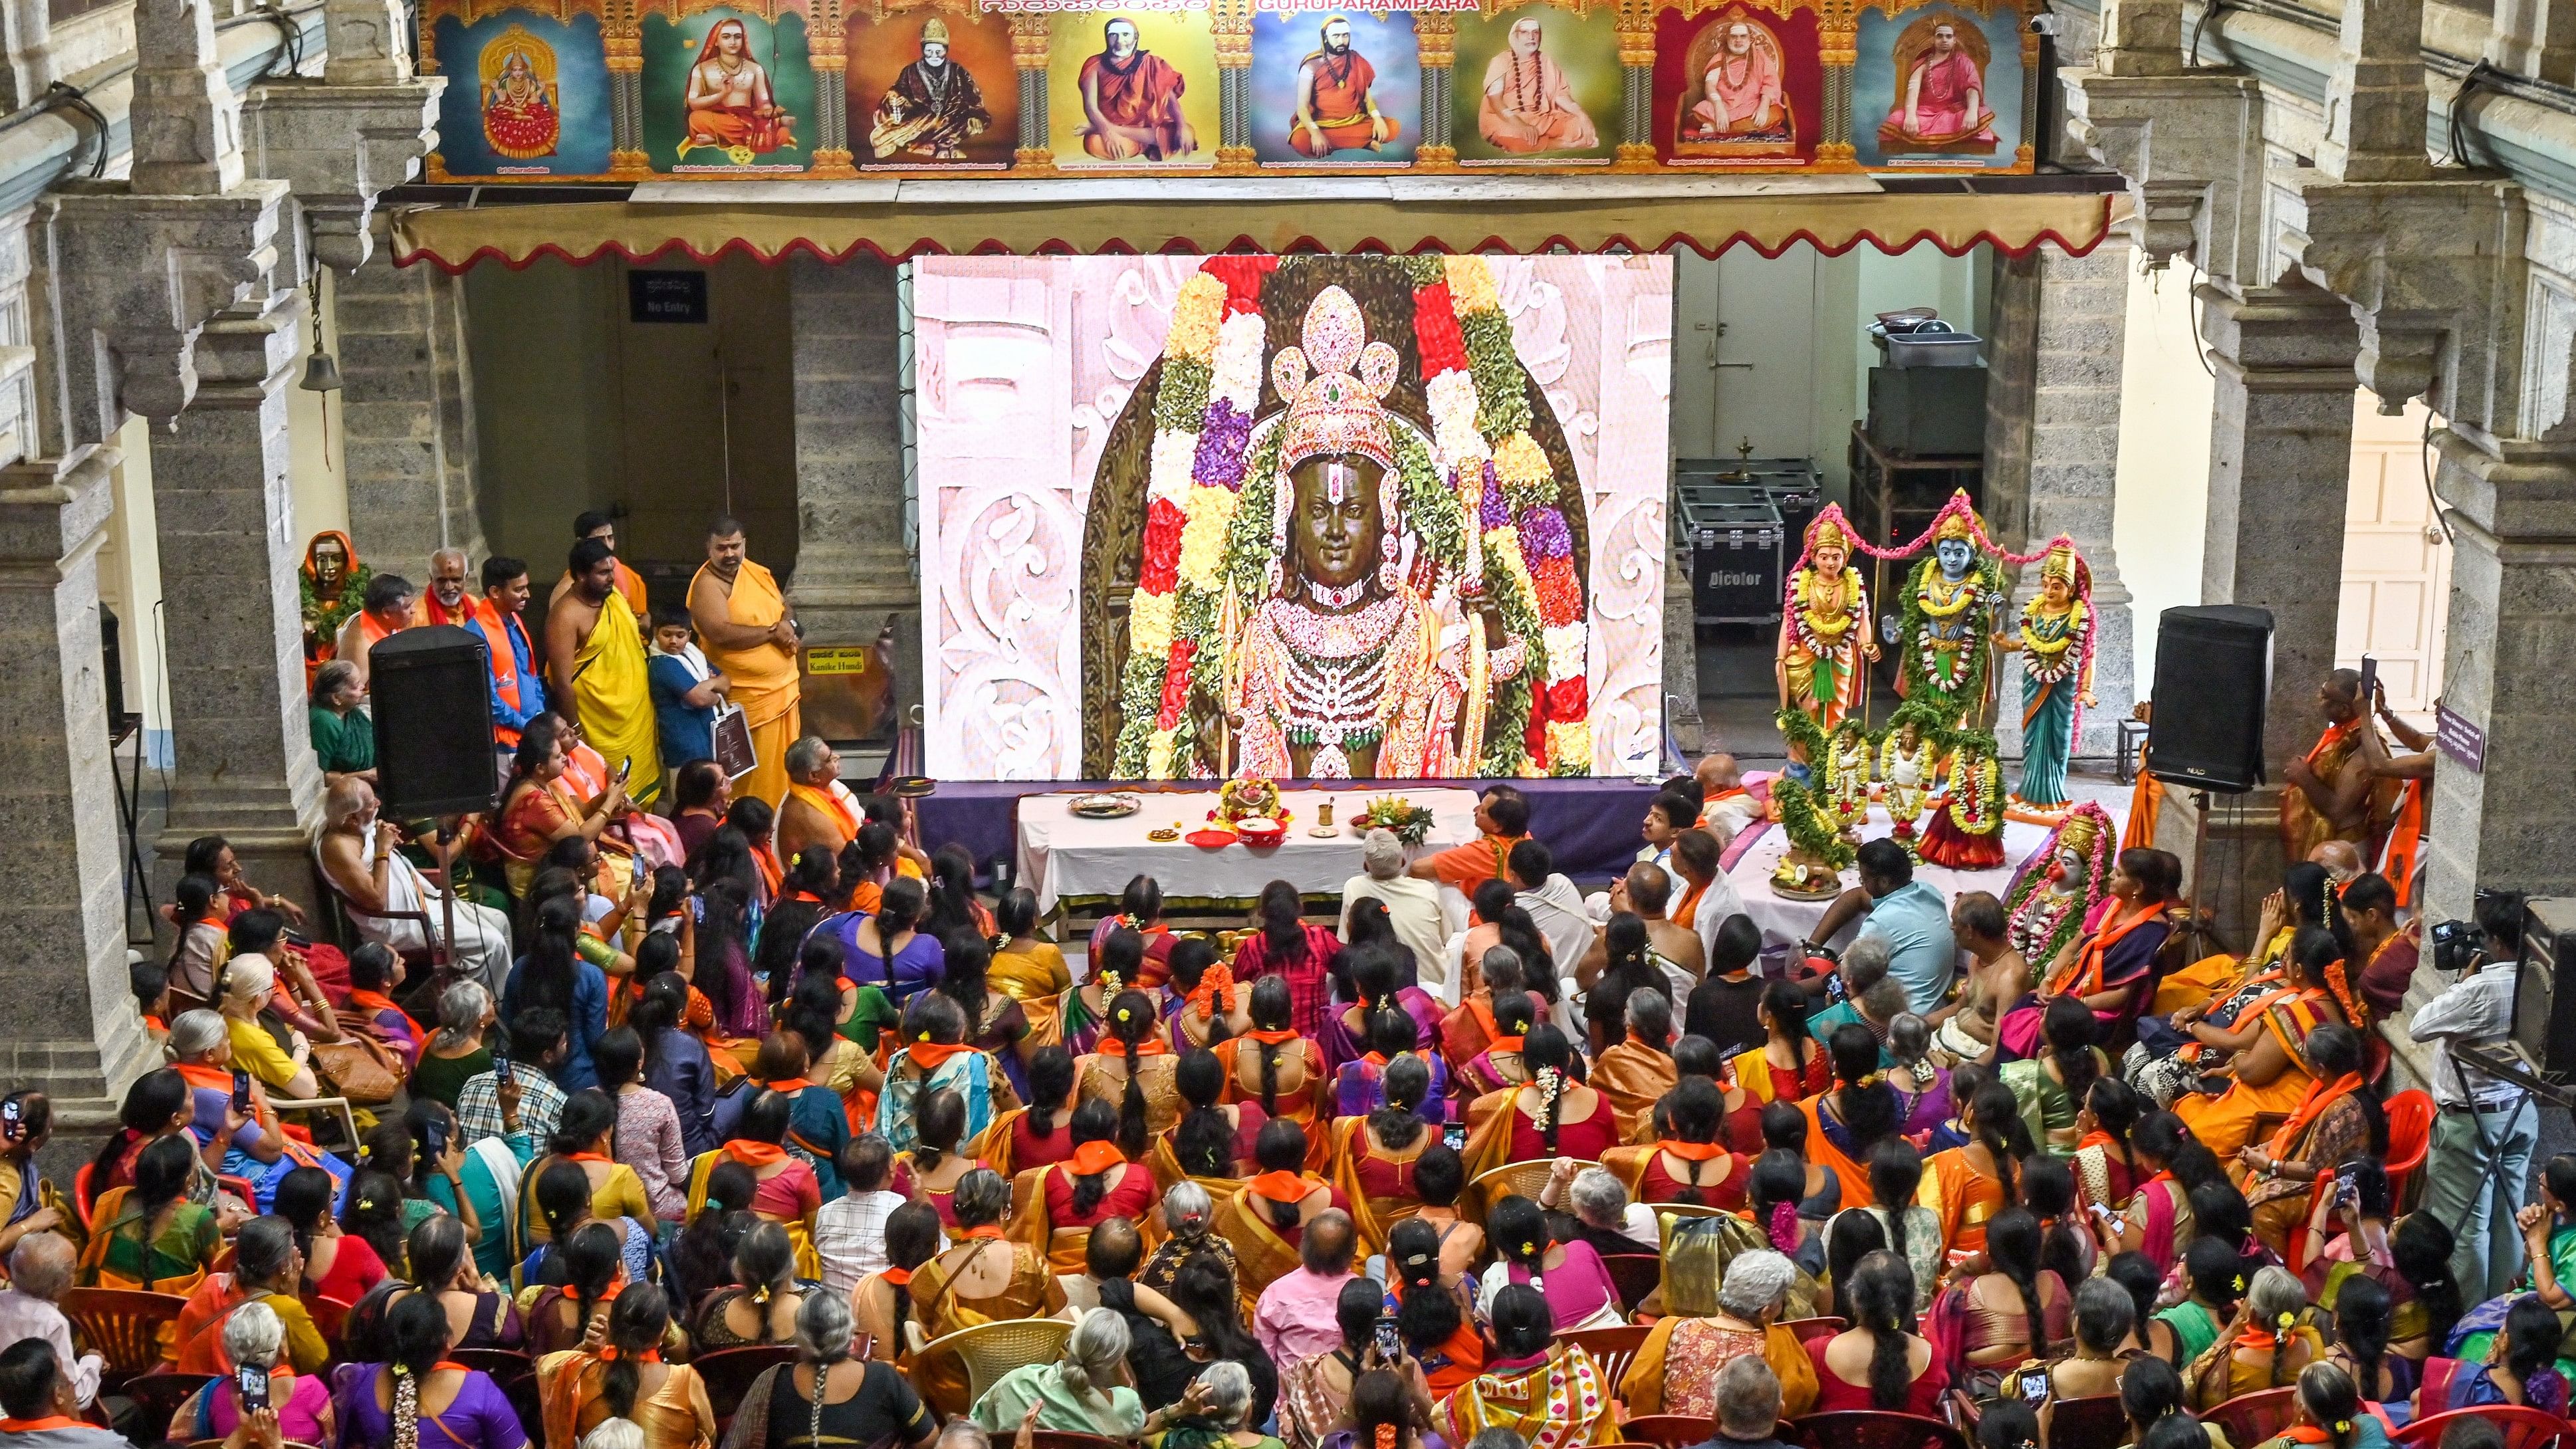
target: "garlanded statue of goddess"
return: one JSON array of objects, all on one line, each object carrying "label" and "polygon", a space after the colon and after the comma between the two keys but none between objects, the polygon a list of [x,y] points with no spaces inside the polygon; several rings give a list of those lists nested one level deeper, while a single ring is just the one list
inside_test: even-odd
[{"label": "garlanded statue of goddess", "polygon": [[1838,505],[1828,504],[1807,527],[1804,550],[1789,579],[1774,661],[1781,709],[1798,709],[1829,735],[1858,707],[1864,662],[1879,658],[1861,574],[1852,564],[1852,531]]},{"label": "garlanded statue of goddess", "polygon": [[1902,650],[1898,689],[1908,702],[1923,701],[1933,705],[1944,726],[1984,728],[1992,719],[1992,636],[2008,592],[2001,566],[1984,540],[1982,527],[1964,491],[1947,503],[1933,529],[1933,550],[1911,572],[1897,643]]},{"label": "garlanded statue of goddess", "polygon": [[2023,773],[2007,804],[2014,818],[2052,823],[2068,809],[2067,768],[2079,728],[2082,708],[2092,707],[2093,641],[2089,569],[2066,537],[2054,539],[2041,564],[2040,593],[2024,607],[2016,631],[1997,636],[1998,647],[2022,655]]},{"label": "garlanded statue of goddess", "polygon": [[1270,521],[1270,559],[1263,594],[1249,609],[1235,648],[1225,716],[1236,740],[1235,774],[1322,779],[1453,777],[1477,773],[1473,726],[1494,683],[1517,678],[1530,661],[1527,642],[1509,634],[1494,603],[1478,588],[1425,596],[1409,586],[1403,565],[1394,440],[1384,398],[1396,379],[1399,355],[1383,341],[1369,341],[1360,306],[1340,287],[1326,287],[1305,312],[1300,346],[1283,349],[1272,360],[1271,381],[1288,403]]}]

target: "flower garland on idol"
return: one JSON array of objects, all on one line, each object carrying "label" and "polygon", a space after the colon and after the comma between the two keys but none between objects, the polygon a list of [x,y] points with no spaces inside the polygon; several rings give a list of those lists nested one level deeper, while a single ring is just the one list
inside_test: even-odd
[{"label": "flower garland on idol", "polygon": [[[1429,450],[1407,428],[1394,429],[1399,512],[1420,544],[1408,582],[1426,595],[1454,585],[1465,613],[1487,597],[1544,670],[1535,687],[1529,671],[1493,686],[1476,773],[1489,776],[1586,773],[1591,766],[1585,604],[1553,468],[1531,434],[1527,385],[1489,266],[1471,256],[1400,258],[1413,289],[1415,334],[1434,426]],[[1176,298],[1156,394],[1142,562],[1129,618],[1129,654],[1119,687],[1123,721],[1112,762],[1119,777],[1210,775],[1215,741],[1202,739],[1187,707],[1194,692],[1223,699],[1234,608],[1261,597],[1273,558],[1271,521],[1282,438],[1274,428],[1257,450],[1250,444],[1267,346],[1259,293],[1270,273],[1299,259],[1268,256],[1206,258]]]},{"label": "flower garland on idol", "polygon": [[[2053,962],[2061,948],[2074,936],[2092,907],[2107,894],[2112,847],[2119,831],[2100,806],[2088,802],[2075,805],[2007,891],[2007,942],[2030,963],[2035,977]],[[2061,854],[2071,850],[2082,859],[2082,879],[2070,881]]]}]

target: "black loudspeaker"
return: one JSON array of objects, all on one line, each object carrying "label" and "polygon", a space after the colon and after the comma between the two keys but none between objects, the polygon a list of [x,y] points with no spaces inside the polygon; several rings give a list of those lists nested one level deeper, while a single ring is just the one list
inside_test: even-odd
[{"label": "black loudspeaker", "polygon": [[2576,971],[2576,898],[2536,898],[2526,902],[2514,1013],[2513,1039],[2541,1069],[2561,1077],[2576,1073],[2576,981],[2569,974]]},{"label": "black loudspeaker", "polygon": [[2264,780],[2262,748],[2271,666],[2273,618],[2267,609],[2221,605],[2170,608],[2160,614],[2148,759],[2151,773],[2166,784],[2220,793],[2245,793]]},{"label": "black loudspeaker", "polygon": [[493,806],[497,779],[485,641],[478,634],[459,627],[439,625],[402,629],[373,645],[369,655],[370,706],[377,744],[378,791],[389,814],[407,819],[488,810]]}]

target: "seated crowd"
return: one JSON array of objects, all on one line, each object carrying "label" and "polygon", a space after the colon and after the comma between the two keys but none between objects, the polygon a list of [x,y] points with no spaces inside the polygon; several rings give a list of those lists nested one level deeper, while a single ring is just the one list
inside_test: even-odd
[{"label": "seated crowd", "polygon": [[[2184,962],[2172,856],[2121,851],[2107,903],[2052,960],[2021,961],[1992,895],[1941,902],[1893,844],[1864,846],[1856,939],[1765,979],[1760,937],[1716,869],[1724,800],[1681,776],[1656,799],[1651,857],[1592,902],[1557,873],[1516,789],[1489,788],[1472,845],[1416,861],[1377,837],[1332,930],[1276,881],[1233,947],[1173,928],[1144,876],[1069,961],[1025,888],[979,900],[966,852],[910,844],[894,802],[853,796],[850,838],[776,855],[772,811],[699,762],[680,768],[673,817],[643,828],[613,781],[584,781],[577,733],[543,715],[527,723],[499,818],[507,885],[442,962],[374,927],[344,956],[245,881],[220,840],[193,851],[173,911],[177,954],[135,969],[137,999],[170,1064],[141,1078],[68,1197],[37,1168],[52,1108],[29,1092],[0,1100],[9,1285],[0,1302],[0,1443],[109,1445],[100,1358],[55,1304],[74,1287],[165,1295],[161,1374],[201,1376],[168,1420],[168,1439],[471,1449],[876,1445],[1068,1432],[1183,1449],[1557,1449],[1611,1443],[1842,1444],[1815,1415],[1894,1411],[1949,1421],[1982,1445],[2373,1446],[2450,1410],[2570,1411],[2560,1318],[2576,1300],[2576,1156],[2550,1161],[2520,1222],[2529,1270],[2479,1302],[2455,1278],[2453,1227],[2407,1205],[2378,1076],[2371,967],[2390,936],[2385,881],[2294,866],[2253,951]],[[334,784],[334,826],[379,906],[434,896],[464,857],[409,848],[356,778]],[[2445,1420],[2444,1446],[2495,1444],[2492,1414]],[[1473,908],[1458,932],[1437,919],[1450,890]]]}]

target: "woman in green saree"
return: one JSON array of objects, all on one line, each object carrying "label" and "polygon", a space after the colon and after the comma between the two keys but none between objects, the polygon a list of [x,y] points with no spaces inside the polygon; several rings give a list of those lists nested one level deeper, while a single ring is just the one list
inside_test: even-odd
[{"label": "woman in green saree", "polygon": [[327,779],[334,784],[350,778],[376,781],[375,737],[370,716],[361,708],[366,693],[354,663],[336,659],[319,669],[310,692],[308,713],[311,740]]},{"label": "woman in green saree", "polygon": [[182,1134],[159,1138],[138,1154],[133,1187],[112,1189],[94,1205],[94,1231],[80,1261],[78,1285],[182,1294],[193,1292],[224,1248],[214,1212],[185,1196],[198,1159],[191,1137]]},{"label": "woman in green saree", "polygon": [[2041,1023],[2042,1052],[2034,1058],[2006,1063],[1996,1070],[1998,1078],[2011,1089],[2033,1144],[2061,1158],[2074,1155],[2081,1133],[2076,1120],[2093,1083],[2108,1070],[2108,1060],[2095,1044],[2098,1019],[2081,998],[2069,995],[2050,1000]]}]

